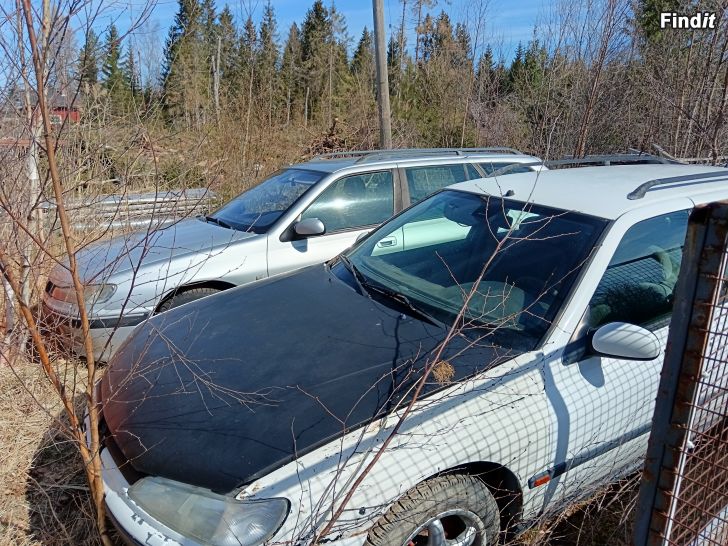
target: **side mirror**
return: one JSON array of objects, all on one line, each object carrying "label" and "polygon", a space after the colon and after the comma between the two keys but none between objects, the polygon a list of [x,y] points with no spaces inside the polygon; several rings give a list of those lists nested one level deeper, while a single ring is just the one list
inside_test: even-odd
[{"label": "side mirror", "polygon": [[297,235],[307,237],[316,236],[324,234],[326,230],[322,221],[317,218],[306,218],[294,224],[294,230]]},{"label": "side mirror", "polygon": [[599,327],[593,334],[591,340],[591,347],[594,353],[612,357],[634,360],[652,360],[658,357],[661,351],[660,341],[655,334],[646,329],[632,324],[620,322],[612,322]]},{"label": "side mirror", "polygon": [[365,232],[358,235],[355,241],[355,244],[358,243],[369,235],[369,232]]}]

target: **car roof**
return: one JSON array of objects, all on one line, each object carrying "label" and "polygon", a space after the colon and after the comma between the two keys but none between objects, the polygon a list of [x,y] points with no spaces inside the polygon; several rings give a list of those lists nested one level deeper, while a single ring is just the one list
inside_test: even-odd
[{"label": "car roof", "polygon": [[[720,167],[670,164],[639,164],[559,169],[530,173],[504,175],[453,184],[450,188],[483,194],[500,195],[512,194],[514,200],[529,202],[565,210],[575,211],[608,219],[615,219],[627,212],[656,202],[682,198],[691,198],[698,204],[718,199],[728,199],[728,169]],[[627,197],[641,185],[651,181],[674,177],[693,177],[688,180],[677,180],[658,185],[648,190],[642,197]],[[697,183],[700,179],[699,174],[707,174],[705,182]]]},{"label": "car roof", "polygon": [[474,163],[522,163],[541,162],[539,158],[526,154],[502,153],[467,153],[460,155],[438,155],[431,153],[420,156],[412,155],[396,157],[394,153],[392,157],[384,157],[380,159],[363,157],[352,157],[328,159],[314,159],[301,163],[289,165],[289,168],[294,168],[314,170],[321,172],[332,173],[355,167],[359,170],[364,171],[374,168],[389,168],[397,166],[407,166],[441,164]]}]

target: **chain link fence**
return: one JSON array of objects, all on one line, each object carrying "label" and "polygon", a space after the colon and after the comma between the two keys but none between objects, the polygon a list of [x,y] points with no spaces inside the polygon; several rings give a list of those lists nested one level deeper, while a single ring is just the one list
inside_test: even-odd
[{"label": "chain link fence", "polygon": [[725,546],[728,542],[728,202],[724,202],[697,208],[691,216],[665,361],[658,394],[653,425],[639,497],[634,536],[634,546]]}]

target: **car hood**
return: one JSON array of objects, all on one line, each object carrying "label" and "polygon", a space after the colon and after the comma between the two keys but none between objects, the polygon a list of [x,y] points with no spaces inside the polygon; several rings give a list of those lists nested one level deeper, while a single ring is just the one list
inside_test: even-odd
[{"label": "car hood", "polygon": [[[161,314],[141,325],[114,357],[102,384],[103,412],[109,432],[127,460],[138,472],[165,477],[225,492],[251,482],[299,456],[394,409],[446,333],[445,327],[418,320],[361,294],[333,274],[326,266],[315,266],[294,273],[234,289]],[[469,341],[457,336],[443,357],[455,367],[455,381],[493,364],[496,355],[493,348],[476,346],[457,356]],[[425,388],[427,394],[444,386],[434,382]]]},{"label": "car hood", "polygon": [[137,231],[88,246],[77,253],[78,270],[83,283],[99,282],[115,274],[133,270],[142,265],[147,265],[159,262],[167,262],[173,258],[192,253],[208,252],[235,242],[255,236],[255,234],[232,230],[194,218],[184,220],[163,228],[149,231]]}]

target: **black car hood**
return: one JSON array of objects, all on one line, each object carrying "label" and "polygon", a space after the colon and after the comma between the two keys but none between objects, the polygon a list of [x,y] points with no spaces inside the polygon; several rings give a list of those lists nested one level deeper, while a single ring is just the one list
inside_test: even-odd
[{"label": "black car hood", "polygon": [[[443,327],[402,314],[401,310],[368,298],[337,278],[326,266],[315,266],[295,273],[227,291],[169,311],[141,324],[112,360],[102,383],[103,416],[117,446],[136,471],[228,492],[393,409],[413,383],[429,355],[447,333]],[[454,379],[467,376],[495,361],[493,348],[475,346],[458,357],[444,355],[456,370]],[[457,337],[447,352],[452,355],[462,350],[467,339]],[[434,382],[425,389],[428,393],[443,386]]]}]

